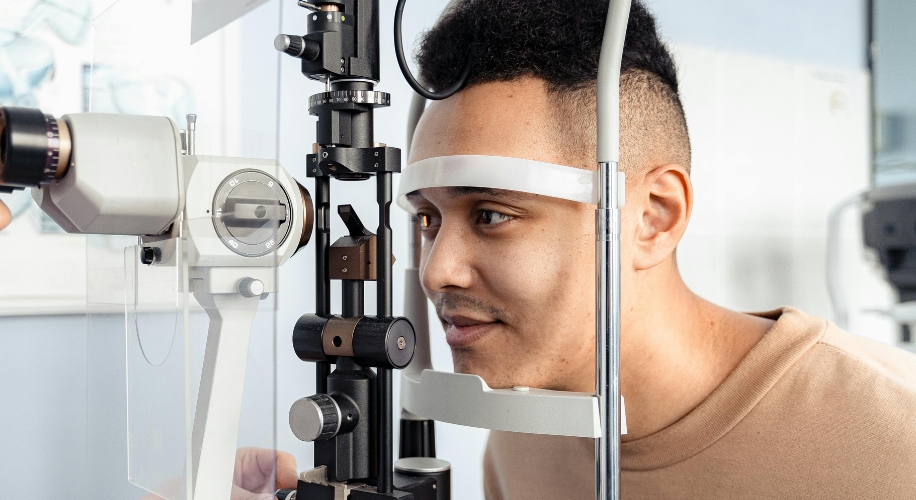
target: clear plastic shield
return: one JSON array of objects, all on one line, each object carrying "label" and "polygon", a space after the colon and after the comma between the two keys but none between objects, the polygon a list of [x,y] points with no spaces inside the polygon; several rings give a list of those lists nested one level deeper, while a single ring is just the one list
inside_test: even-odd
[{"label": "clear plastic shield", "polygon": [[115,249],[128,238],[90,237],[90,271],[90,331],[112,329],[110,317],[115,310],[123,314],[127,396],[126,421],[127,444],[126,477],[134,485],[167,500],[206,498],[223,499],[243,492],[268,493],[276,486],[272,468],[263,466],[275,459],[275,323],[279,254],[293,252],[302,232],[295,230],[301,208],[290,195],[289,179],[274,161],[188,156],[183,165],[191,171],[189,187],[205,195],[188,203],[187,214],[212,212],[217,216],[179,220],[181,236],[150,241],[145,237],[121,248],[119,260]]},{"label": "clear plastic shield", "polygon": [[[238,158],[242,154],[275,157],[276,119],[261,116],[275,107],[276,81],[263,81],[263,88],[242,89],[242,61],[252,55],[240,50],[242,38],[241,20],[191,46],[191,0],[118,0],[96,17],[93,26],[93,64],[85,68],[83,89],[87,112],[167,116],[181,132],[178,164],[182,205],[171,227],[158,236],[89,236],[87,246],[87,268],[89,320],[89,489],[99,498],[227,499],[248,493],[272,493],[275,488],[275,406],[277,270],[295,251],[302,236],[304,209],[298,185],[275,160]],[[143,140],[126,130],[121,141]],[[258,109],[252,119],[242,102]],[[193,126],[187,114],[198,116]]]}]

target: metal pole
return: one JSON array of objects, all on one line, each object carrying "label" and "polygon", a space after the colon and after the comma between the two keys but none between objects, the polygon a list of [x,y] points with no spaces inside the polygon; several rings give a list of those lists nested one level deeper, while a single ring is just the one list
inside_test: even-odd
[{"label": "metal pole", "polygon": [[[316,315],[330,315],[330,283],[328,257],[328,252],[330,244],[330,222],[329,218],[330,196],[330,177],[315,177],[315,222],[316,228],[315,232],[316,272]],[[327,378],[330,373],[330,364],[325,362],[317,362],[316,367],[316,393],[324,395],[327,391]]]},{"label": "metal pole", "polygon": [[[390,222],[390,209],[392,197],[392,172],[378,173],[377,182],[377,198],[379,210],[379,225],[377,233],[377,314],[380,317],[391,317],[393,300],[392,277],[392,232]],[[390,495],[393,488],[393,458],[392,371],[386,368],[377,368],[378,438],[379,442],[378,461],[378,477],[377,492]]]},{"label": "metal pole", "polygon": [[620,388],[619,384],[620,312],[620,221],[618,179],[620,128],[620,74],[626,29],[629,15],[631,0],[610,0],[608,14],[599,62],[597,89],[598,136],[597,140],[598,180],[599,201],[596,216],[597,245],[596,262],[597,285],[596,324],[597,393],[600,402],[602,435],[596,448],[597,478],[596,499],[601,500],[620,500]]},{"label": "metal pole", "polygon": [[618,207],[618,162],[613,162],[599,163],[599,185],[600,201],[597,213],[597,261],[596,266],[598,286],[597,295],[597,338],[598,382],[597,392],[600,400],[602,432],[597,449],[598,500],[619,499],[620,416],[619,359],[620,327],[620,211]]}]

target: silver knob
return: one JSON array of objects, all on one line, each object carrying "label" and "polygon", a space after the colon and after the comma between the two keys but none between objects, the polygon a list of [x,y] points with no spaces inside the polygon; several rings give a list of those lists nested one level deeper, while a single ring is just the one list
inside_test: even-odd
[{"label": "silver knob", "polygon": [[265,290],[263,282],[259,280],[247,277],[239,281],[238,290],[241,295],[247,298],[259,297],[263,295]]},{"label": "silver knob", "polygon": [[297,400],[290,409],[289,416],[289,422],[291,430],[298,439],[308,442],[323,439],[328,439],[336,435],[340,428],[341,420],[340,408],[332,397],[324,394],[320,394]]}]

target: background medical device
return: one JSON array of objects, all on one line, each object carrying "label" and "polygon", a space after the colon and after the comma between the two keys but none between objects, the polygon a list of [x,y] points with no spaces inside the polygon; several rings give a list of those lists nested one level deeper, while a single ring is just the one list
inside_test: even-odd
[{"label": "background medical device", "polygon": [[871,190],[864,195],[865,208],[862,215],[863,236],[865,245],[874,250],[885,272],[885,277],[897,293],[898,303],[889,310],[888,314],[900,324],[899,345],[912,349],[914,345],[912,325],[916,324],[916,183],[879,187]]},{"label": "background medical device", "polygon": [[904,183],[876,187],[848,198],[832,209],[828,226],[827,271],[828,288],[836,322],[842,328],[848,328],[850,311],[842,279],[844,271],[839,258],[841,216],[846,209],[852,207],[858,208],[862,214],[860,220],[864,246],[871,251],[872,256],[881,269],[884,277],[894,290],[896,303],[886,308],[869,312],[879,313],[895,321],[899,327],[895,345],[916,352],[916,343],[913,337],[913,328],[916,323],[916,183]]},{"label": "background medical device", "polygon": [[[227,499],[231,494],[249,343],[259,301],[277,291],[276,268],[308,242],[314,220],[310,196],[276,161],[195,155],[195,116],[189,115],[187,129],[181,131],[170,118],[86,113],[54,117],[33,109],[0,108],[0,183],[5,190],[33,187],[33,198],[66,232],[139,236],[134,265],[151,269],[184,266],[184,293],[190,293],[209,315],[209,326],[188,457],[180,445],[181,456],[171,458],[190,461],[191,466],[183,485],[173,485],[166,498]],[[180,478],[164,478],[176,484]]]}]

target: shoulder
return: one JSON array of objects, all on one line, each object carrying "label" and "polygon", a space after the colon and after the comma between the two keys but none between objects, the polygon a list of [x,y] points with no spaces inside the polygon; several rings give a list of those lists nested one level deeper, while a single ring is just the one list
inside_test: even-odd
[{"label": "shoulder", "polygon": [[[916,401],[916,355],[901,349],[841,330],[834,323],[829,323],[824,335],[812,350],[813,360],[823,368],[830,370],[836,383],[842,383],[844,378],[848,377],[847,384],[862,387],[869,387],[895,393],[902,399]],[[872,393],[871,399],[880,395]]]},{"label": "shoulder", "polygon": [[786,413],[800,418],[795,423],[807,422],[821,435],[853,445],[876,462],[883,462],[882,456],[901,465],[905,463],[916,466],[916,390],[916,355],[895,347],[843,331],[834,324],[812,317],[827,324],[823,335],[785,376],[778,391],[785,407],[794,407]]},{"label": "shoulder", "polygon": [[[901,397],[916,397],[916,354],[870,339],[841,330],[836,324],[790,307],[762,314],[778,320],[774,331],[781,328],[782,337],[808,337],[807,346],[802,345],[794,367],[797,375],[805,375],[816,388],[823,384],[844,388],[863,387],[882,388],[899,393]],[[859,393],[853,392],[847,395],[855,398]]]}]

